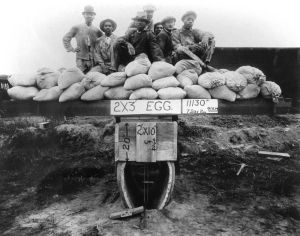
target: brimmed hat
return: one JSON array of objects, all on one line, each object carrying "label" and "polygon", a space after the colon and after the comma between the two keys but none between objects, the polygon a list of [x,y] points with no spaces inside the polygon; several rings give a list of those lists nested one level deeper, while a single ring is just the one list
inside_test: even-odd
[{"label": "brimmed hat", "polygon": [[84,9],[83,13],[91,13],[96,14],[93,7],[89,5],[88,5],[84,7]]},{"label": "brimmed hat", "polygon": [[143,8],[144,11],[154,11],[152,12],[156,11],[156,10],[155,6],[154,6],[150,4],[149,5],[145,5]]},{"label": "brimmed hat", "polygon": [[195,21],[196,17],[197,19],[197,14],[193,11],[188,11],[182,16],[181,20],[184,21],[185,18],[189,16],[193,17]]},{"label": "brimmed hat", "polygon": [[172,21],[176,22],[176,18],[172,16],[170,16],[163,18],[161,21],[162,24],[165,24],[167,22]]},{"label": "brimmed hat", "polygon": [[132,20],[138,20],[143,21],[147,23],[151,23],[150,22],[147,18],[147,16],[145,12],[137,12],[137,13],[136,17],[132,18]]},{"label": "brimmed hat", "polygon": [[112,24],[113,30],[111,31],[116,31],[114,30],[118,27],[117,26],[116,22],[111,19],[106,19],[100,22],[100,28],[103,32],[104,30],[104,26],[106,22],[110,22]]}]

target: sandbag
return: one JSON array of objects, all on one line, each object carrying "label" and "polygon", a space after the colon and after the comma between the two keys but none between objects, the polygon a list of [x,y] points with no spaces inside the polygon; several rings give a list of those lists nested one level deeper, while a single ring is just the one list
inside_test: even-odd
[{"label": "sandbag", "polygon": [[16,86],[7,90],[8,95],[13,99],[16,100],[30,100],[34,97],[35,97],[38,92],[38,89],[35,87],[28,87]]},{"label": "sandbag", "polygon": [[282,91],[281,90],[280,86],[274,82],[270,81],[265,81],[261,86],[261,93],[264,98],[272,98],[274,102],[278,102],[278,97],[280,97]]},{"label": "sandbag", "polygon": [[58,79],[58,85],[60,89],[65,89],[69,87],[73,84],[79,82],[81,82],[84,77],[84,75],[82,71],[79,68],[75,67],[73,68],[71,68],[64,70]]},{"label": "sandbag", "polygon": [[198,85],[187,85],[189,86],[185,86],[184,88],[185,92],[186,90],[187,98],[194,99],[210,99],[211,97],[210,93],[204,88],[202,86]]},{"label": "sandbag", "polygon": [[166,88],[163,88],[159,90],[157,92],[160,99],[182,99],[186,96],[186,92],[182,89],[178,87],[170,87]]},{"label": "sandbag", "polygon": [[85,76],[85,77],[81,82],[81,83],[85,88],[87,90],[91,89],[101,84],[101,81],[106,78],[106,75],[98,72],[88,72]]},{"label": "sandbag", "polygon": [[202,70],[200,63],[194,60],[188,60],[184,59],[179,61],[175,64],[176,69],[176,73],[179,74],[183,72],[185,70],[192,69],[199,75],[201,74]]},{"label": "sandbag", "polygon": [[264,82],[266,81],[266,77],[262,71],[257,68],[250,66],[240,66],[236,71],[244,76],[247,80],[248,84],[253,84],[260,85]]},{"label": "sandbag", "polygon": [[43,89],[39,91],[33,99],[35,101],[57,101],[62,93],[63,91],[58,86],[54,86],[54,87],[47,89]]},{"label": "sandbag", "polygon": [[135,90],[141,88],[147,87],[151,87],[152,85],[152,81],[147,74],[140,74],[127,78],[126,82],[125,80],[124,88],[128,90]]},{"label": "sandbag", "polygon": [[229,71],[228,69],[218,69],[218,72],[222,74]]},{"label": "sandbag", "polygon": [[109,99],[112,100],[118,100],[118,99],[122,100],[128,99],[133,91],[131,90],[126,90],[123,86],[119,86],[117,87],[111,88],[106,91],[105,90],[104,96]]},{"label": "sandbag", "polygon": [[149,70],[148,74],[149,76],[153,81],[158,79],[170,76],[174,74],[176,70],[176,69],[173,65],[166,62],[160,61],[156,61],[158,62],[153,62]]},{"label": "sandbag", "polygon": [[81,97],[81,96],[85,91],[84,86],[79,82],[73,84],[62,93],[59,98],[59,102],[64,102],[69,101],[76,100]]},{"label": "sandbag", "polygon": [[222,74],[225,76],[226,82],[226,86],[230,89],[235,92],[238,92],[242,90],[246,87],[247,83],[247,79],[239,73],[234,71],[229,71]]},{"label": "sandbag", "polygon": [[146,74],[148,71],[151,65],[151,63],[148,57],[145,53],[141,53],[136,57],[134,61],[130,62],[125,68],[125,72],[128,77],[140,74]]},{"label": "sandbag", "polygon": [[186,78],[186,77],[190,79],[191,80],[193,84],[197,84],[198,80],[198,74],[194,71],[196,70],[190,69],[186,70],[185,70],[178,75],[177,78],[179,81],[183,79],[181,78]]},{"label": "sandbag", "polygon": [[58,85],[58,78],[60,77],[61,73],[57,71],[53,70],[49,68],[44,67],[44,68],[39,69],[37,72],[36,80],[37,86],[40,89],[48,89]]},{"label": "sandbag", "polygon": [[81,95],[81,100],[86,101],[91,101],[100,100],[104,99],[104,93],[110,88],[108,87],[104,87],[100,85],[98,85],[90,89]]},{"label": "sandbag", "polygon": [[174,87],[178,87],[180,83],[179,82],[174,76],[170,76],[168,77],[162,78],[154,81],[152,85],[152,88],[156,90],[163,89],[161,88]]},{"label": "sandbag", "polygon": [[225,85],[225,81],[226,82],[224,74],[222,74],[218,72],[208,72],[199,76],[198,80],[198,84],[204,88],[209,89],[211,89],[220,86]]},{"label": "sandbag", "polygon": [[254,84],[248,84],[244,89],[237,94],[237,99],[250,99],[255,98],[259,95],[260,91],[260,87],[258,85]]},{"label": "sandbag", "polygon": [[133,91],[134,92],[130,95],[129,99],[131,100],[146,99],[156,99],[158,96],[157,92],[152,88],[140,88],[140,89]]},{"label": "sandbag", "polygon": [[209,92],[213,98],[226,100],[232,102],[234,102],[235,101],[237,96],[236,93],[229,89],[226,85],[222,85],[222,86],[217,87],[209,90]]},{"label": "sandbag", "polygon": [[36,74],[13,74],[8,78],[8,82],[14,87],[15,86],[19,86],[28,87],[35,86],[36,84]]},{"label": "sandbag", "polygon": [[101,85],[104,87],[116,87],[124,84],[124,83],[126,79],[126,73],[124,72],[114,72],[116,73],[112,73],[105,78],[101,81]]}]

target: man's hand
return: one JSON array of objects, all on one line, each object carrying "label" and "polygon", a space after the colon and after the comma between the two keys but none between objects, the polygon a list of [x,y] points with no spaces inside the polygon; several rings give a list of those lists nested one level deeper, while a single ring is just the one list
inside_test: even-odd
[{"label": "man's hand", "polygon": [[135,51],[134,47],[130,44],[128,42],[127,46],[129,55],[134,56],[135,55]]},{"label": "man's hand", "polygon": [[75,47],[77,48],[73,49],[73,52],[77,52],[76,53],[80,51],[80,47]]},{"label": "man's hand", "polygon": [[177,52],[180,53],[184,53],[184,49],[185,51],[186,49],[187,48],[181,45],[179,47],[178,45]]}]

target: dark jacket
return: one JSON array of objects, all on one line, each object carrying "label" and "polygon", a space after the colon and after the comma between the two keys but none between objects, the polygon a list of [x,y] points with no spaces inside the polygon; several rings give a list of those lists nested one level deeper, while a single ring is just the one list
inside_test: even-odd
[{"label": "dark jacket", "polygon": [[171,63],[171,59],[172,55],[174,49],[172,41],[172,30],[171,32],[165,29],[164,29],[156,36],[157,42],[159,46],[162,51],[164,58],[167,62]]}]

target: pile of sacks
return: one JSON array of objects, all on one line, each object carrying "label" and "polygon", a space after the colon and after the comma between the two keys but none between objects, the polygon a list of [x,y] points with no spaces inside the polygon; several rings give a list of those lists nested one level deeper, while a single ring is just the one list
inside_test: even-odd
[{"label": "pile of sacks", "polygon": [[248,66],[241,66],[235,71],[231,71],[224,69],[218,70],[218,72],[208,72],[201,74],[202,70],[200,64],[192,60],[184,60],[180,61],[174,66],[163,61],[151,63],[146,54],[140,54],[135,59],[126,66],[123,72],[116,72],[109,75],[108,76],[98,72],[90,72],[85,75],[76,67],[57,71],[47,68],[42,68],[34,74],[12,75],[8,80],[13,87],[8,90],[8,94],[12,99],[21,100],[49,101],[56,100],[63,102],[75,100],[92,101],[105,99],[116,100],[135,99],[181,99],[185,98],[194,99],[208,99],[212,98],[221,99],[233,102],[237,99],[249,99],[257,97],[260,93],[264,98],[271,98],[276,102],[281,93],[280,87],[275,83],[271,81],[266,81],[266,77],[262,71],[254,67]]}]

